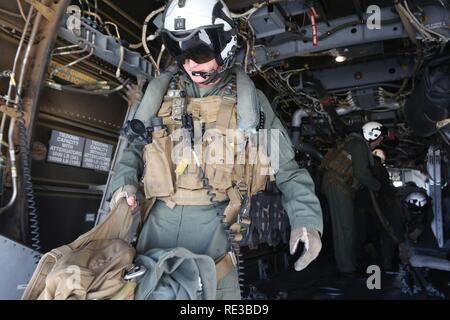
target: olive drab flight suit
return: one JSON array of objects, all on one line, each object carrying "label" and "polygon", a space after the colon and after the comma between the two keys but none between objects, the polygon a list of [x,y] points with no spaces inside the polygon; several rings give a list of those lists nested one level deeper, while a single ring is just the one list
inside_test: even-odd
[{"label": "olive drab flight suit", "polygon": [[325,170],[322,182],[322,189],[327,199],[330,208],[333,237],[334,251],[338,269],[341,272],[354,272],[356,268],[356,240],[354,208],[354,198],[355,192],[360,186],[364,186],[371,190],[377,191],[380,187],[380,183],[373,176],[370,169],[374,164],[374,160],[369,146],[362,136],[355,134],[350,134],[345,141],[327,154],[322,165]]},{"label": "olive drab flight suit", "polygon": [[[357,232],[357,238],[356,243],[357,253],[362,252],[363,246],[368,237],[374,240],[373,244],[380,244],[380,256],[382,259],[382,267],[387,270],[392,268],[392,263],[394,259],[395,249],[396,245],[390,233],[383,226],[375,210],[367,187],[362,187],[355,195],[355,208]],[[389,177],[389,173],[379,157],[374,157],[374,165],[372,169],[373,176],[380,182],[381,187],[378,193],[377,200],[382,214],[389,223],[394,236],[398,239],[403,239],[402,224],[401,205],[397,196],[397,191]]]},{"label": "olive drab flight suit", "polygon": [[[165,177],[173,180],[175,184],[167,184],[159,178],[154,179],[147,172],[152,162],[144,163],[151,155],[150,150],[154,147],[130,144],[124,152],[112,181],[112,191],[127,184],[138,187],[141,179],[147,180],[145,191],[147,197],[156,196],[157,200],[140,234],[137,246],[137,253],[143,253],[152,248],[168,248],[183,247],[197,254],[207,254],[216,261],[227,253],[229,246],[224,229],[216,212],[230,209],[229,203],[233,202],[233,194],[225,191],[231,185],[230,172],[241,171],[242,167],[211,166],[205,170],[219,202],[218,208],[214,208],[206,196],[206,191],[198,179],[192,179],[197,169],[191,162],[185,169],[171,163]],[[274,115],[269,102],[262,92],[253,89],[259,105],[265,116],[264,128],[281,130],[278,145],[268,145],[267,156],[271,157],[270,150],[276,150],[279,163],[278,169],[274,175],[277,186],[283,194],[283,205],[289,216],[292,230],[299,227],[311,228],[321,232],[323,228],[322,215],[320,204],[314,192],[314,184],[308,172],[304,169],[300,169],[294,158],[293,147],[279,119]],[[192,112],[194,118],[200,116],[206,127],[221,128],[236,128],[236,110],[235,101],[230,104],[230,98],[221,105],[223,90],[234,79],[230,71],[215,87],[201,90],[185,76],[182,77],[186,92],[189,98],[188,113]],[[240,299],[240,292],[236,267],[217,284],[217,299]],[[158,116],[163,117],[168,132],[173,128],[171,121],[171,108],[164,102],[158,112]],[[161,136],[156,138],[159,150],[168,147],[163,137],[167,137],[167,132],[153,133]],[[263,189],[264,180],[256,178],[250,184],[253,193]],[[215,173],[219,172],[227,178],[215,182]],[[186,193],[179,196],[179,192]],[[239,101],[236,108],[239,110]],[[160,152],[158,156],[165,155]],[[225,107],[228,111],[221,110]],[[160,168],[164,171],[168,168]]]}]

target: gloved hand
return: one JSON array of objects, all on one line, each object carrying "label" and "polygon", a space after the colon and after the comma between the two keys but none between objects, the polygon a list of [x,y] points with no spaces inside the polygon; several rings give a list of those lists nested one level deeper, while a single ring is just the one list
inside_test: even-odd
[{"label": "gloved hand", "polygon": [[119,188],[113,193],[110,204],[110,209],[112,210],[117,204],[121,197],[122,198],[126,198],[128,205],[133,209],[134,209],[138,206],[138,202],[136,198],[137,187],[130,185],[126,185]]},{"label": "gloved hand", "polygon": [[291,231],[290,241],[289,245],[291,255],[295,254],[297,248],[300,241],[304,243],[304,249],[302,254],[299,259],[295,262],[294,267],[296,271],[300,271],[306,268],[312,261],[316,259],[320,252],[322,247],[322,244],[319,232],[313,229],[308,229],[304,227],[300,227]]}]

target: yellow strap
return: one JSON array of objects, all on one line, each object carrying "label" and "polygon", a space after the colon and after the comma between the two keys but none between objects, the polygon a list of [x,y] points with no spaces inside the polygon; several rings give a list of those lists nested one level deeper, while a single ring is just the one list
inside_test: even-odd
[{"label": "yellow strap", "polygon": [[176,169],[175,172],[177,176],[181,176],[185,171],[189,163],[189,161],[185,159],[182,159],[179,164],[178,164]]}]

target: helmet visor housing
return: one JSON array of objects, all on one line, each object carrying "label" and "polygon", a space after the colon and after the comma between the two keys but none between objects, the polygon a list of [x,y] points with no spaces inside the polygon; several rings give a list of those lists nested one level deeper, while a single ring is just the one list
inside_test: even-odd
[{"label": "helmet visor housing", "polygon": [[162,34],[162,40],[170,55],[182,64],[188,59],[191,59],[197,63],[202,64],[210,61],[216,58],[219,65],[222,65],[221,52],[227,45],[226,33],[223,29],[223,25],[213,25],[199,28],[186,32],[173,32],[163,29]]},{"label": "helmet visor housing", "polygon": [[405,200],[405,203],[410,210],[415,211],[423,211],[424,209],[427,205],[428,204],[427,197],[423,194],[419,192],[414,192],[407,196]]}]

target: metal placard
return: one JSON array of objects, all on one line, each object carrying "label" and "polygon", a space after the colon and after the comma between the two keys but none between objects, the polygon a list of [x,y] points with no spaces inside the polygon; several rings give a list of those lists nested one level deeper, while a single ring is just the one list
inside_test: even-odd
[{"label": "metal placard", "polygon": [[56,163],[61,164],[73,166],[80,167],[82,162],[83,150],[85,143],[85,138],[65,133],[59,131],[53,130],[52,133],[49,145],[49,150],[48,154],[47,161]]},{"label": "metal placard", "polygon": [[86,139],[82,167],[85,168],[102,171],[109,171],[111,163],[111,159],[112,155],[113,147],[112,145],[99,142],[94,140]]}]

